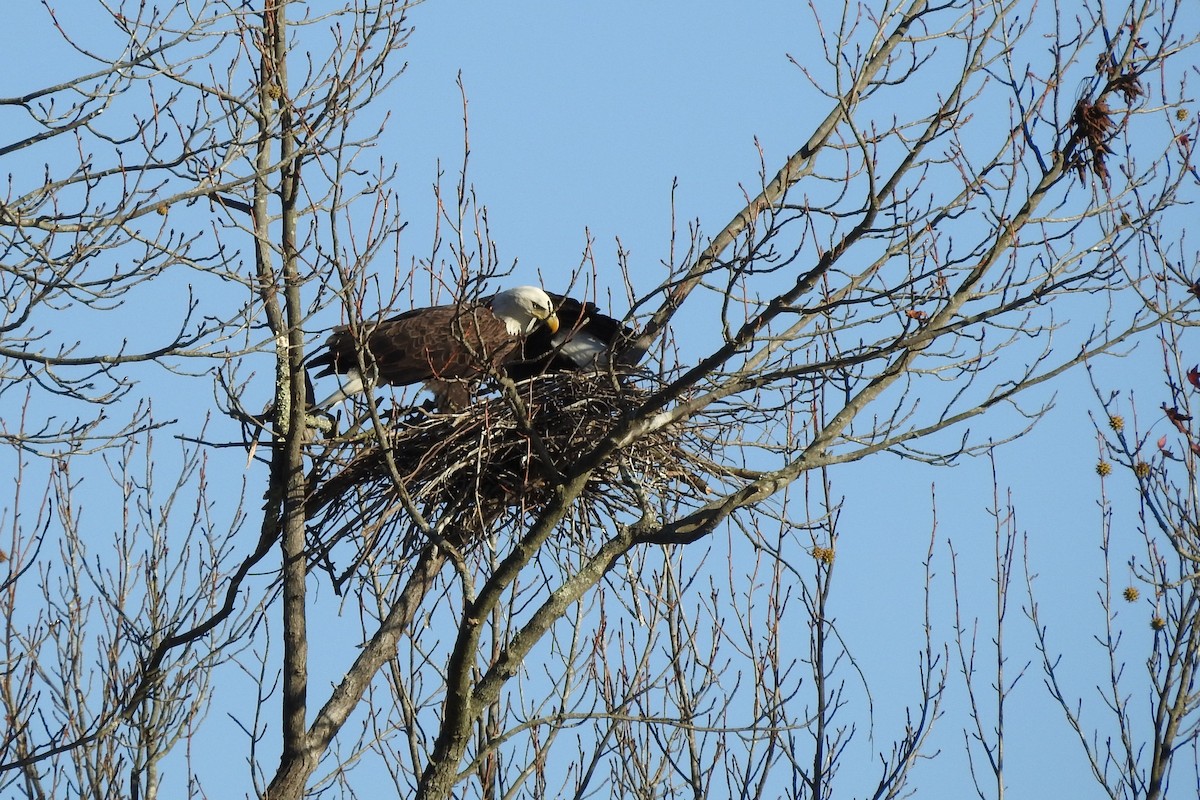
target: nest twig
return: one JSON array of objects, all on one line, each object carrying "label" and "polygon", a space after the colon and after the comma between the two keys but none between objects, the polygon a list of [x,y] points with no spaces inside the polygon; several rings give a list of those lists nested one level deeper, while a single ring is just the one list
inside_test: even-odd
[{"label": "nest twig", "polygon": [[[553,373],[515,384],[522,403],[515,403],[501,395],[482,399],[459,413],[433,413],[412,409],[390,415],[383,431],[325,440],[315,458],[318,476],[307,502],[310,555],[315,565],[327,571],[339,589],[369,558],[380,557],[402,561],[426,543],[428,537],[405,512],[397,480],[440,540],[460,548],[471,548],[492,533],[541,508],[552,495],[556,474],[563,473],[647,396],[651,390],[607,374]],[[663,501],[703,495],[711,464],[690,449],[688,432],[679,425],[658,430],[621,451],[593,473],[573,513],[586,521],[638,516],[648,495]]]}]

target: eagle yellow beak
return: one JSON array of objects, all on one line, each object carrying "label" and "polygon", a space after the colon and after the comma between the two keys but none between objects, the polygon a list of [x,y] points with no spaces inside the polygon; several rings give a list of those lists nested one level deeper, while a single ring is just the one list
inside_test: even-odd
[{"label": "eagle yellow beak", "polygon": [[555,313],[552,312],[545,318],[544,323],[549,330],[553,334],[557,332],[559,328],[559,321]]}]

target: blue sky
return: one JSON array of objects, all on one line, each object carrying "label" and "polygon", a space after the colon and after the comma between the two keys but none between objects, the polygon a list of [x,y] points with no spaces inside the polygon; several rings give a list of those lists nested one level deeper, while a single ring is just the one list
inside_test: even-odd
[{"label": "blue sky", "polygon": [[[648,286],[660,281],[670,241],[672,186],[679,229],[696,218],[707,233],[716,232],[743,204],[743,188],[755,193],[761,153],[771,175],[829,109],[788,55],[822,76],[818,33],[805,3],[494,3],[432,0],[412,10],[414,32],[402,56],[409,67],[370,112],[390,115],[377,155],[400,165],[395,186],[408,227],[401,238],[401,264],[428,251],[433,215],[432,185],[440,165],[452,187],[462,160],[462,103],[456,81],[460,73],[468,101],[471,149],[470,180],[486,207],[502,263],[515,263],[513,282],[543,282],[551,289],[575,269],[591,237],[603,303],[618,315],[626,311],[615,264],[617,238],[630,255],[631,272]],[[978,458],[939,470],[884,454],[833,471],[834,496],[844,496],[833,607],[841,630],[871,687],[877,747],[890,739],[913,695],[922,621],[924,565],[937,499],[934,600],[935,640],[952,636],[948,540],[958,554],[964,614],[987,621],[994,594],[992,584],[991,462]],[[1076,695],[1090,699],[1104,667],[1091,636],[1101,621],[1095,601],[1100,573],[1097,450],[1088,411],[1099,412],[1081,370],[1035,396],[1056,404],[1031,435],[996,452],[1001,494],[1010,488],[1052,641],[1063,649]],[[1012,796],[1099,796],[1076,742],[1047,696],[1035,661],[1015,692],[1009,713],[1007,783]],[[952,667],[950,692],[929,749],[941,755],[916,769],[914,784],[927,795],[960,798],[972,793],[962,752],[965,717],[960,683]],[[1161,356],[1148,340],[1127,356],[1096,365],[1103,386],[1134,390],[1157,406]],[[39,3],[20,2],[0,40],[12,63],[45,64],[41,43],[19,33],[45,17]],[[844,769],[847,794],[864,791],[854,773],[873,762],[866,729],[866,698],[847,672],[853,704],[845,713],[862,727]],[[1020,607],[1026,602],[1020,576],[1014,581],[1008,632],[1013,669],[1036,657]],[[209,395],[163,396],[173,376],[151,377],[146,390],[173,415],[194,420],[212,404]],[[1134,672],[1150,639],[1145,606],[1132,606],[1122,614]],[[1122,552],[1136,552],[1130,517],[1136,494],[1119,473],[1109,488],[1129,508],[1117,516]],[[972,429],[999,438],[1017,429],[1020,421],[1002,412],[973,422]],[[0,94],[31,87],[29,71],[8,70],[0,79]],[[708,319],[683,317],[675,330],[680,338],[706,331]],[[707,546],[709,565],[726,551],[722,535],[696,549],[697,564]],[[914,103],[928,101],[925,86],[906,87]],[[147,322],[170,308],[163,303],[147,311]],[[337,323],[333,317],[314,321],[314,329]],[[823,14],[841,6],[818,2]]]}]

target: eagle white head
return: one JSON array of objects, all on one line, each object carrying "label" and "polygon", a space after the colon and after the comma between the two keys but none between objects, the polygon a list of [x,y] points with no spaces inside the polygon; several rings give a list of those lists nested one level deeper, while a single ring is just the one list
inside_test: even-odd
[{"label": "eagle white head", "polygon": [[538,322],[543,322],[552,334],[557,332],[559,324],[551,298],[541,288],[534,286],[519,286],[498,293],[492,298],[491,309],[496,317],[503,321],[509,334],[515,336],[525,336],[532,332]]}]

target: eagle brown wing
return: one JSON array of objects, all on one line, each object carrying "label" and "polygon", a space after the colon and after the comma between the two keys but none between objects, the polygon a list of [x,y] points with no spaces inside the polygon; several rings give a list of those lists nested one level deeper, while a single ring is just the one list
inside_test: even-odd
[{"label": "eagle brown wing", "polygon": [[[481,305],[447,305],[413,310],[363,328],[366,366],[373,372],[377,384],[406,385],[434,379],[468,379],[482,376],[491,367],[502,365],[517,347],[520,339],[508,333],[503,321],[497,318],[488,307]],[[347,372],[358,367],[357,345],[353,333],[345,326],[338,326],[328,337],[325,351],[312,360],[311,365],[324,367],[316,376]]]}]

